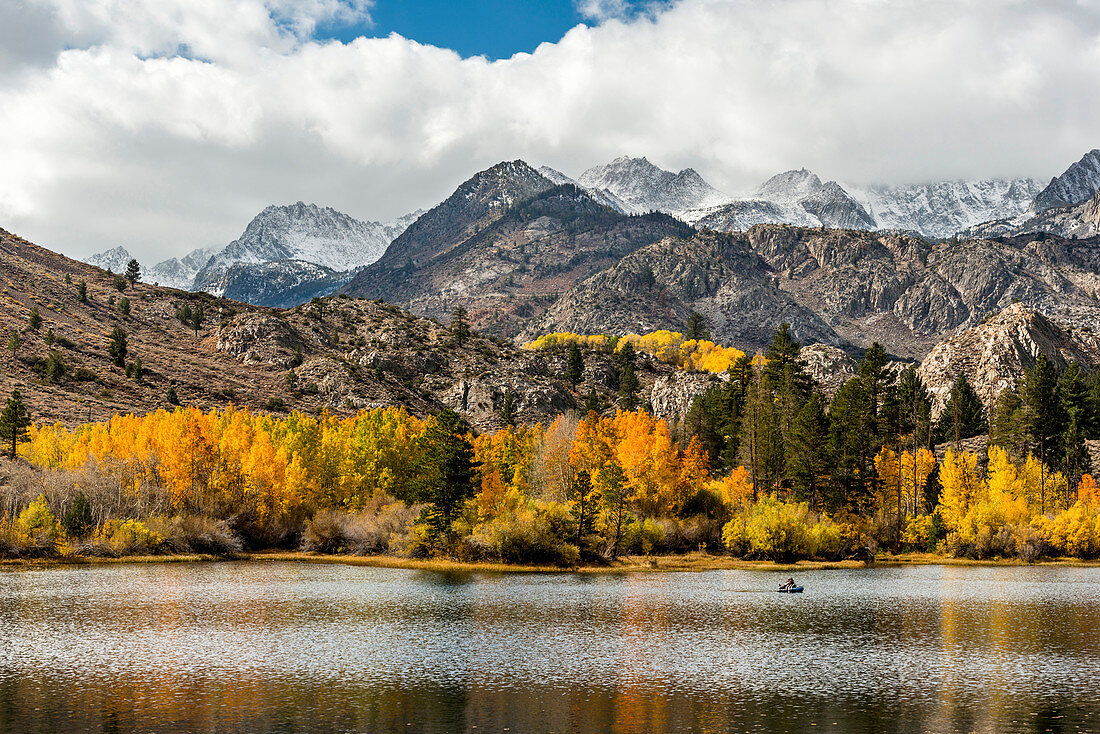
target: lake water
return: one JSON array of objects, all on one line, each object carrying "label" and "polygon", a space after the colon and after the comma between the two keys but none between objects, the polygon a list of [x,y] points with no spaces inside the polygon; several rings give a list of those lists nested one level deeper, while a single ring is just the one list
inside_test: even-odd
[{"label": "lake water", "polygon": [[819,571],[797,574],[807,593],[788,596],[771,591],[786,575],[743,571],[629,574],[455,574],[335,565],[228,563],[98,566],[0,572],[0,731],[368,732],[931,731],[1097,731],[1100,723],[1100,568],[977,568],[944,567]]}]

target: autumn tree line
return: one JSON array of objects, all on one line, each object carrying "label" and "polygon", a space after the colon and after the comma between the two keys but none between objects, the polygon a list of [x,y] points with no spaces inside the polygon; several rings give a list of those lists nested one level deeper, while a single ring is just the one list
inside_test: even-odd
[{"label": "autumn tree line", "polygon": [[[558,416],[550,425],[520,425],[477,435],[451,410],[423,420],[398,407],[364,411],[353,417],[255,414],[234,408],[205,412],[186,407],[77,427],[29,425],[11,443],[28,462],[25,476],[0,488],[0,552],[8,555],[66,553],[234,552],[245,548],[298,548],[315,551],[571,565],[624,555],[703,550],[772,559],[865,557],[880,550],[936,552],[967,557],[1100,556],[1100,501],[1085,445],[1100,429],[1100,381],[1072,365],[1060,373],[1042,357],[1015,387],[1002,393],[989,417],[967,379],[960,376],[936,420],[928,391],[913,368],[898,369],[877,343],[866,352],[855,373],[829,399],[808,375],[797,344],[783,324],[766,351],[753,357],[740,354],[680,422],[671,425],[631,406]],[[584,351],[574,339],[549,347],[577,351],[583,369]],[[629,354],[641,338],[610,349]]]}]

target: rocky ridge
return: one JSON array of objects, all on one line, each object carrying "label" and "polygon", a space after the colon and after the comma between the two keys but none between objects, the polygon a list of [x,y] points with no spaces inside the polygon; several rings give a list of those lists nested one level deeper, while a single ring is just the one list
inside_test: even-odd
[{"label": "rocky ridge", "polygon": [[941,411],[958,376],[964,373],[989,410],[1002,390],[1013,387],[1027,369],[1033,367],[1040,354],[1044,355],[1060,370],[1075,361],[1088,373],[1100,367],[1100,334],[1089,328],[1067,329],[1036,311],[1019,304],[1014,304],[976,326],[960,330],[934,347],[921,363],[918,372],[933,396],[934,416]]}]

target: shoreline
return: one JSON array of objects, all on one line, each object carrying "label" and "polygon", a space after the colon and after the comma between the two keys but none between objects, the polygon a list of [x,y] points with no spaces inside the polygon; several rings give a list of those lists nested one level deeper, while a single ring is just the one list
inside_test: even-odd
[{"label": "shoreline", "polygon": [[361,556],[310,553],[297,551],[259,551],[238,554],[230,557],[195,554],[125,556],[117,557],[74,556],[30,559],[0,559],[0,571],[71,566],[94,566],[118,564],[155,564],[233,562],[278,562],[349,565],[382,568],[443,572],[514,573],[663,573],[672,572],[696,572],[720,570],[739,570],[769,572],[801,572],[819,570],[929,566],[1003,567],[1008,566],[1063,567],[1100,567],[1100,561],[1060,558],[1028,563],[1015,559],[995,559],[979,560],[945,557],[927,553],[883,554],[870,562],[852,560],[832,561],[803,560],[789,563],[761,560],[744,560],[728,556],[696,553],[649,556],[624,556],[606,564],[565,567],[548,565],[483,562],[464,562],[445,559],[414,559],[375,555]]}]

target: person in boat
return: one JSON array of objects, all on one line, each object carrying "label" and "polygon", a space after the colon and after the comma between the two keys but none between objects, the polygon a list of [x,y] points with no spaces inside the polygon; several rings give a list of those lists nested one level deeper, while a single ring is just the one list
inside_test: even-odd
[{"label": "person in boat", "polygon": [[791,589],[796,587],[795,581],[791,578],[787,578],[789,579],[779,587],[782,590],[786,590]]}]

